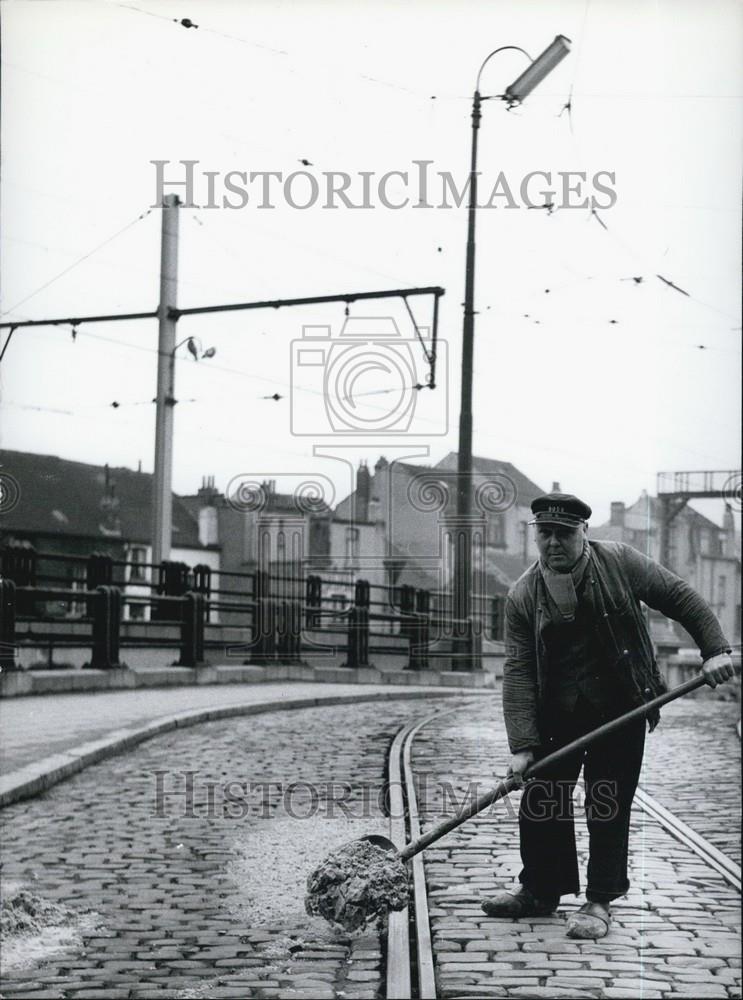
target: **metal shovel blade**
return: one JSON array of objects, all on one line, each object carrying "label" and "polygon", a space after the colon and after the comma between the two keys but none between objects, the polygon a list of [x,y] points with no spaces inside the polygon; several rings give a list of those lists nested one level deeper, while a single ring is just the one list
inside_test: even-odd
[{"label": "metal shovel blade", "polygon": [[366,835],[358,839],[362,841],[368,842],[388,852],[399,853],[396,847],[390,839],[381,835],[371,834],[373,835]]}]

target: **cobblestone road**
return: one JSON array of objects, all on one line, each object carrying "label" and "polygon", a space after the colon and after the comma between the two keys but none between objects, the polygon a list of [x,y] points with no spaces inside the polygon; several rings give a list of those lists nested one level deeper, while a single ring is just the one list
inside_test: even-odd
[{"label": "cobblestone road", "polygon": [[[456,703],[444,698],[441,702],[391,702],[309,709],[215,722],[157,737],[132,752],[92,767],[40,797],[0,812],[5,886],[19,883],[86,916],[79,928],[79,945],[2,976],[3,997],[117,998],[372,998],[380,994],[382,950],[376,933],[352,940],[303,914],[303,877],[335,845],[367,832],[387,832],[380,796],[387,747],[400,725]],[[478,900],[512,879],[519,869],[515,795],[424,853],[441,998],[510,997],[740,997],[740,896],[715,872],[638,808],[633,817],[632,892],[617,903],[611,937],[597,943],[568,941],[564,935],[564,917],[578,902],[566,902],[557,917],[517,922],[484,918]],[[739,844],[739,746],[733,727],[737,706],[689,700],[665,708],[663,724],[649,740],[642,786],[728,854]],[[440,817],[444,781],[458,798],[472,781],[490,785],[508,760],[497,692],[491,697],[463,698],[468,707],[432,723],[415,741],[414,762],[425,784],[428,822]],[[715,761],[715,785],[695,780],[702,761]],[[579,819],[579,845],[585,866],[586,838]]]},{"label": "cobblestone road", "polygon": [[[399,702],[310,709],[212,723],[155,738],[133,752],[95,766],[33,800],[8,807],[1,813],[5,883],[22,882],[38,894],[89,915],[81,930],[82,951],[48,958],[37,967],[3,976],[4,997],[138,998],[159,997],[374,997],[379,989],[381,953],[377,933],[352,940],[303,913],[304,878],[332,847],[368,832],[388,832],[378,796],[384,781],[387,749],[398,726],[431,710],[438,703]],[[247,791],[227,782],[248,782]]]},{"label": "cobblestone road", "polygon": [[[631,842],[631,892],[613,906],[614,918],[610,937],[593,943],[567,940],[563,920],[581,901],[566,897],[557,916],[519,921],[483,917],[479,900],[510,884],[521,868],[518,850],[517,795],[511,796],[424,853],[440,997],[651,998],[740,996],[740,895],[689,849],[674,839],[641,809],[633,811]],[[700,701],[666,707],[662,725],[649,740],[642,785],[723,849],[739,841],[740,750],[729,705]],[[502,775],[509,756],[500,724],[500,706],[478,705],[446,715],[422,730],[412,750],[425,829],[441,817],[444,799],[461,801],[471,781],[491,785],[495,774]],[[702,782],[691,780],[714,743],[717,776],[724,770],[726,781],[716,780],[712,791]],[[576,809],[576,825],[583,873],[587,855],[587,837],[581,809]]]},{"label": "cobblestone road", "polygon": [[129,691],[111,691],[30,696],[0,700],[0,764],[4,772],[35,762],[44,757],[106,735],[113,730],[132,725],[141,725],[164,716],[193,709],[203,709],[217,706],[338,695],[353,695],[399,691],[402,696],[406,690],[385,685],[326,684],[315,682],[280,682],[276,683],[230,684],[144,689]]},{"label": "cobblestone road", "polygon": [[740,704],[697,697],[680,700],[664,710],[661,725],[649,739],[641,785],[662,804],[740,865],[741,855],[740,826],[735,820],[741,816],[740,743],[735,736],[735,724],[740,715]]}]

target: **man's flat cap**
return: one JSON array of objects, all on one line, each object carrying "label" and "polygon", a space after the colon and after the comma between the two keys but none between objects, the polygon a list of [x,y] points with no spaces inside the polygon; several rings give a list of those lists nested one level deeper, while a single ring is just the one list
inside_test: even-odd
[{"label": "man's flat cap", "polygon": [[559,493],[551,493],[536,498],[530,506],[534,517],[529,524],[555,524],[570,527],[575,527],[588,520],[592,513],[592,508],[574,495]]}]

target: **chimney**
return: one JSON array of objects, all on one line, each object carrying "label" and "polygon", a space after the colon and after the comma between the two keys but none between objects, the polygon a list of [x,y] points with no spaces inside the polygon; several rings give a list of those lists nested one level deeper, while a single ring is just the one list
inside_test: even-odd
[{"label": "chimney", "polygon": [[103,519],[99,525],[99,531],[104,535],[111,535],[115,536],[121,534],[121,524],[119,512],[120,508],[120,501],[115,492],[116,485],[111,475],[108,463],[104,467],[104,489],[99,504]]},{"label": "chimney", "polygon": [[730,504],[726,502],[723,520],[722,539],[723,555],[733,557],[736,555],[736,528],[733,510]]},{"label": "chimney", "polygon": [[369,520],[369,506],[371,487],[371,475],[365,460],[359,464],[356,477],[356,495],[354,508],[354,520],[361,522],[365,522]]},{"label": "chimney", "polygon": [[374,495],[380,505],[374,508],[371,516],[374,521],[382,520],[389,524],[391,513],[391,495],[390,466],[386,458],[382,455],[375,464],[374,487]]},{"label": "chimney", "polygon": [[204,476],[202,479],[202,484],[197,493],[197,496],[203,506],[213,506],[219,494],[215,486],[215,476]]},{"label": "chimney", "polygon": [[198,525],[199,541],[201,545],[206,546],[218,544],[219,538],[219,530],[218,511],[214,505],[207,505],[200,508],[198,515]]},{"label": "chimney", "polygon": [[625,524],[625,518],[626,510],[625,503],[621,501],[612,501],[610,507],[610,525],[613,526],[624,528]]},{"label": "chimney", "polygon": [[549,492],[554,493],[558,493],[562,492],[560,483],[557,481],[553,481],[551,491]]}]

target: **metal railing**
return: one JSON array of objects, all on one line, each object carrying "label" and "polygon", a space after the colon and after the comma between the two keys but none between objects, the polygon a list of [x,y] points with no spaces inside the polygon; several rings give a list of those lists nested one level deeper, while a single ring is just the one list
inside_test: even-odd
[{"label": "metal railing", "polygon": [[0,551],[0,664],[5,669],[18,669],[18,652],[25,646],[56,648],[91,646],[87,666],[107,669],[119,665],[121,648],[178,648],[178,666],[197,666],[205,661],[206,649],[222,649],[225,656],[254,664],[303,662],[303,657],[324,654],[345,657],[343,665],[350,668],[367,667],[374,652],[404,659],[404,669],[422,670],[451,661],[453,640],[468,637],[476,653],[482,651],[482,640],[502,641],[504,596],[473,595],[474,616],[465,622],[452,616],[452,595],[406,585],[389,586],[307,572],[307,567],[293,564],[248,572],[213,571],[207,566],[168,561],[159,565],[119,559],[98,551],[85,556],[39,552],[26,543],[10,543]]}]

